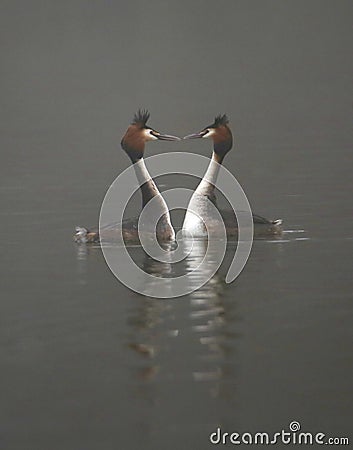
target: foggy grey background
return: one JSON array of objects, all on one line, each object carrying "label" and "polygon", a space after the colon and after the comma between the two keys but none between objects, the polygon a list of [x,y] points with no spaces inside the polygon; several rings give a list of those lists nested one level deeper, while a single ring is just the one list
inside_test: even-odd
[{"label": "foggy grey background", "polygon": [[[209,435],[219,424],[227,430],[277,431],[293,420],[300,420],[306,430],[346,435],[350,430],[352,362],[351,355],[352,275],[352,27],[353,5],[350,1],[102,1],[2,1],[0,18],[1,80],[0,130],[1,148],[1,359],[0,438],[5,449],[42,449],[183,448],[206,449]],[[203,361],[199,336],[191,324],[194,297],[163,304],[134,295],[118,283],[109,272],[98,249],[80,253],[71,241],[75,225],[96,225],[102,199],[111,182],[130,162],[120,147],[120,139],[139,106],[151,111],[150,125],[163,132],[183,136],[210,124],[217,113],[228,113],[237,145],[224,162],[242,185],[256,214],[283,219],[287,230],[303,229],[308,240],[285,244],[255,243],[252,258],[237,284],[199,293],[199,301],[215,302],[224,309],[221,329],[220,378],[197,383],[190,367]],[[146,154],[177,150],[210,155],[210,142],[149,143]],[[160,359],[134,353],[135,343],[154,341]],[[178,327],[180,339],[171,344],[166,335]]]}]

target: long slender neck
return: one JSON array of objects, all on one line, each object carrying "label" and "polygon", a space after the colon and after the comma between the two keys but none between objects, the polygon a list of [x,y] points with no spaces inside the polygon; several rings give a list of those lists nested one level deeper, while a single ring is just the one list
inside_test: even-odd
[{"label": "long slender neck", "polygon": [[[141,158],[133,164],[137,178],[139,183],[142,196],[142,210],[153,197],[158,209],[158,215],[161,215],[161,229],[163,229],[163,232],[168,231],[171,235],[171,239],[175,238],[174,237],[174,230],[172,226],[169,212],[168,207],[165,201],[152,178],[148,171],[143,158]],[[158,229],[157,232],[158,235]]]},{"label": "long slender neck", "polygon": [[138,159],[133,165],[139,183],[142,196],[142,207],[143,209],[146,205],[153,197],[160,196],[161,207],[167,211],[168,209],[166,204],[157,187],[148,171],[143,158]]},{"label": "long slender neck", "polygon": [[220,164],[222,163],[222,159],[214,152],[213,153],[209,165],[205,174],[202,180],[199,184],[195,191],[195,193],[199,195],[212,196],[214,192],[216,182],[220,168]]},{"label": "long slender neck", "polygon": [[213,218],[213,212],[211,208],[210,210],[208,200],[209,200],[216,205],[216,200],[214,191],[216,182],[222,161],[223,158],[220,158],[214,151],[213,153],[209,165],[205,174],[191,198],[186,213],[183,224],[183,231],[190,232],[195,236],[207,236],[208,231],[202,219],[206,219],[208,220]]}]

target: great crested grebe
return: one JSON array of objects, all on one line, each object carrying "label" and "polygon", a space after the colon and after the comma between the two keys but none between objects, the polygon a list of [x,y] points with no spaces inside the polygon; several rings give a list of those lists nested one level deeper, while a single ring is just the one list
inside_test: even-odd
[{"label": "great crested grebe", "polygon": [[[163,134],[146,125],[150,115],[147,110],[139,110],[134,116],[133,120],[126,132],[121,141],[121,146],[130,158],[134,168],[139,184],[142,197],[142,210],[153,197],[159,210],[162,214],[155,231],[159,241],[170,241],[175,239],[175,232],[171,223],[169,211],[166,203],[148,171],[143,158],[146,142],[157,140],[176,141],[181,139],[179,137]],[[122,233],[125,240],[138,241],[138,218],[123,220],[121,225]],[[83,227],[76,227],[75,241],[79,243],[96,242],[100,241],[99,231],[93,230],[88,230]],[[104,231],[108,239],[116,234],[118,225],[114,224],[105,226]]]},{"label": "great crested grebe", "polygon": [[[207,212],[207,202],[201,199],[209,198],[216,205],[215,186],[220,167],[226,154],[230,151],[233,145],[233,138],[232,133],[228,125],[229,121],[225,114],[217,116],[212,124],[206,127],[199,132],[184,137],[183,139],[211,138],[213,142],[213,150],[212,157],[205,175],[199,184],[190,201],[183,225],[183,230],[189,232],[197,236],[202,236],[206,234],[205,226],[199,217],[192,213],[191,210],[196,211],[202,218]],[[282,232],[281,224],[283,220],[269,220],[260,216],[253,214],[254,232],[255,236],[278,234]],[[233,211],[227,210],[220,210],[228,236],[235,236],[238,234],[237,223]]]}]

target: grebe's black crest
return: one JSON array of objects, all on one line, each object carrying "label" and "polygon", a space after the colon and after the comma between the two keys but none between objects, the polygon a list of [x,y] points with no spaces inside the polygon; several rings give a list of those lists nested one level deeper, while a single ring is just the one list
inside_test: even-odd
[{"label": "grebe's black crest", "polygon": [[213,124],[208,127],[211,128],[217,128],[221,126],[226,125],[229,123],[229,120],[226,114],[221,115],[221,114],[217,116],[216,116]]},{"label": "grebe's black crest", "polygon": [[150,114],[148,111],[148,110],[143,109],[139,109],[134,115],[134,117],[132,123],[133,124],[139,125],[143,128],[147,127],[146,126],[147,121],[149,120]]}]

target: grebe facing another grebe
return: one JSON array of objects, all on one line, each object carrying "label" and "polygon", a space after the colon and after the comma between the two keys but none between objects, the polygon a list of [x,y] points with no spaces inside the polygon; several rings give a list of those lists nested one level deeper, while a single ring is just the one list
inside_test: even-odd
[{"label": "grebe facing another grebe", "polygon": [[[176,141],[181,139],[173,136],[160,133],[147,125],[147,122],[150,116],[149,112],[145,110],[139,110],[135,115],[133,120],[122,139],[121,146],[130,158],[134,168],[139,183],[142,196],[142,209],[153,197],[159,210],[162,214],[156,228],[156,233],[158,241],[170,241],[175,239],[175,233],[171,223],[169,211],[166,203],[148,171],[143,158],[144,154],[145,144],[149,141],[159,140]],[[104,229],[104,236],[115,238],[119,234],[116,232],[122,230],[124,240],[133,241],[138,241],[138,218],[123,220],[119,230],[118,225],[107,225]],[[83,227],[76,227],[75,241],[79,243],[96,242],[100,241],[99,231],[90,231]]]},{"label": "grebe facing another grebe", "polygon": [[[186,139],[211,138],[213,142],[213,150],[212,157],[205,175],[195,191],[189,203],[182,228],[187,232],[191,232],[195,236],[204,236],[206,233],[205,225],[199,217],[192,213],[192,210],[198,213],[200,217],[207,217],[207,198],[216,204],[215,190],[215,186],[219,171],[224,158],[231,149],[233,145],[233,138],[232,133],[228,125],[229,121],[225,114],[217,116],[212,124],[206,127],[199,132],[183,137]],[[282,232],[281,224],[283,220],[269,220],[257,215],[253,214],[254,234],[256,236],[279,234]],[[238,230],[234,212],[227,210],[220,210],[228,236],[237,236]]]}]

